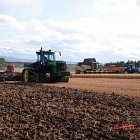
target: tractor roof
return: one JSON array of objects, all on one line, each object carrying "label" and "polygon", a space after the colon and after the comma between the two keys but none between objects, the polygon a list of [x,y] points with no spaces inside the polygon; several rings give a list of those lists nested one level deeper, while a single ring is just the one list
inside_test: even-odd
[{"label": "tractor roof", "polygon": [[85,63],[89,63],[96,62],[96,59],[94,58],[85,58],[83,62]]},{"label": "tractor roof", "polygon": [[52,50],[43,50],[41,49],[40,51],[36,52],[36,54],[41,55],[41,53],[46,54],[53,54],[55,53],[50,51]]}]

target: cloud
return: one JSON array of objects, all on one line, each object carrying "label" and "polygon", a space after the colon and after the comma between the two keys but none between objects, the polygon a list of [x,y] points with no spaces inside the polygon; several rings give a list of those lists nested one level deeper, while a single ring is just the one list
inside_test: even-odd
[{"label": "cloud", "polygon": [[[116,61],[121,58],[132,59],[140,59],[140,27],[139,29],[140,21],[139,17],[140,13],[139,5],[136,0],[119,0],[115,1],[109,0],[87,0],[81,0],[81,6],[86,12],[84,16],[76,19],[66,20],[55,20],[55,18],[40,20],[42,19],[32,18],[27,21],[22,22],[13,16],[3,15],[5,14],[0,14],[0,25],[5,25],[5,28],[9,27],[15,30],[15,34],[19,29],[18,34],[13,35],[10,39],[6,39],[6,43],[2,43],[10,47],[11,43],[16,46],[16,50],[21,52],[19,45],[21,46],[22,50],[24,50],[24,46],[32,50],[28,52],[31,52],[39,47],[43,44],[50,48],[60,50],[67,54],[67,58],[76,60],[76,59],[90,56],[91,57],[101,57],[102,59],[101,61],[107,60],[108,56],[116,58]],[[18,5],[22,5],[21,3],[23,2],[25,5],[33,2],[32,0],[28,2],[29,1],[19,1]]]},{"label": "cloud", "polygon": [[12,29],[23,30],[25,29],[25,23],[17,20],[15,17],[10,16],[2,14],[0,14],[0,25],[5,26],[6,26]]},{"label": "cloud", "polygon": [[[30,6],[35,4],[36,3],[40,4],[39,3],[39,1],[37,0],[36,1],[32,0],[11,0],[13,1],[9,0],[0,0],[0,2],[8,6],[9,7],[14,7],[15,8],[20,7],[24,7],[29,5]],[[41,0],[41,1],[42,1],[43,0]]]},{"label": "cloud", "polygon": [[24,20],[29,19],[35,17],[43,17],[44,15],[44,11],[48,4],[48,0],[0,0],[1,5],[2,9],[0,9],[0,12],[5,13],[9,15],[13,16],[19,19]]},{"label": "cloud", "polygon": [[12,5],[20,5],[26,3],[30,3],[34,1],[30,0],[11,0],[13,1],[9,0],[0,0],[0,2],[5,3],[10,5],[14,4]]}]

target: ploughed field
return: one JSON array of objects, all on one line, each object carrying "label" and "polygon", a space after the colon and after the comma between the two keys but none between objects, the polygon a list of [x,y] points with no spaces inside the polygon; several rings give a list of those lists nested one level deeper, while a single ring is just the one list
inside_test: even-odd
[{"label": "ploughed field", "polygon": [[48,139],[53,140],[73,139],[78,140],[84,139],[111,140],[140,140],[140,97],[124,96],[113,93],[109,94],[99,93],[92,91],[83,90],[60,87],[49,86],[45,84],[33,84],[27,85],[20,83],[1,83],[0,86],[0,139],[4,140],[7,139],[13,139],[17,140],[23,139],[30,140],[35,139],[40,140],[44,140]]}]

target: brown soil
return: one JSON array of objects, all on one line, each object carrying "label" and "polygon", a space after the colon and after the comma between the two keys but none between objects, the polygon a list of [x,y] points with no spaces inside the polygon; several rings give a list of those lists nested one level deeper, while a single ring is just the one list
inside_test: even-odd
[{"label": "brown soil", "polygon": [[[51,85],[61,87],[67,87],[71,88],[84,89],[86,90],[99,92],[104,93],[111,93],[113,92],[119,94],[125,95],[136,96],[140,97],[140,79],[120,79],[104,78],[70,78],[69,83],[60,83],[48,84]],[[46,85],[45,83],[44,85]]]},{"label": "brown soil", "polygon": [[[125,96],[114,94],[107,94],[94,92],[90,92],[86,90],[72,89],[62,87],[58,87],[50,86],[42,84],[30,84],[26,85],[21,83],[1,83],[0,86],[0,140],[53,140],[92,140],[140,140],[140,98],[136,97]],[[77,79],[71,79],[69,85],[74,80],[76,85],[79,84]],[[133,126],[132,128],[128,127],[129,125]]]},{"label": "brown soil", "polygon": [[140,74],[72,74],[72,77],[77,78],[108,78],[123,79],[140,79]]}]

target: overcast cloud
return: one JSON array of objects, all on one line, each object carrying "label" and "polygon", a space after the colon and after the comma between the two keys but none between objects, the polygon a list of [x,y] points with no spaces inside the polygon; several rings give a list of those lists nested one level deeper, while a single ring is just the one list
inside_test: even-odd
[{"label": "overcast cloud", "polygon": [[99,61],[103,63],[107,62],[125,60],[123,61],[132,60],[140,60],[140,4],[139,0],[74,0],[69,1],[63,0],[35,0],[37,1],[29,0],[0,0],[0,46],[1,50],[0,55],[9,55],[13,57],[30,58],[30,59],[35,57],[35,51],[40,49],[41,46],[46,49],[50,48],[53,50],[61,50],[63,55],[61,59],[68,61],[82,61],[86,57],[95,57]]}]

